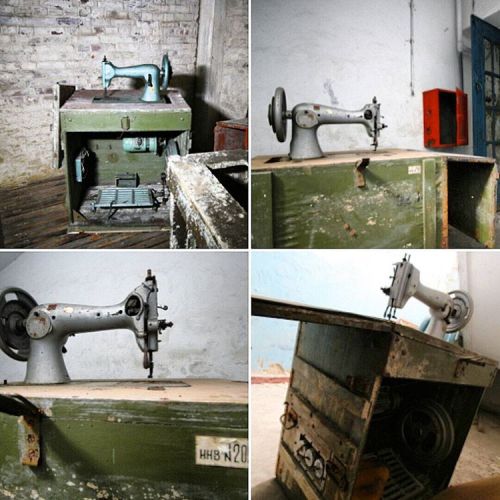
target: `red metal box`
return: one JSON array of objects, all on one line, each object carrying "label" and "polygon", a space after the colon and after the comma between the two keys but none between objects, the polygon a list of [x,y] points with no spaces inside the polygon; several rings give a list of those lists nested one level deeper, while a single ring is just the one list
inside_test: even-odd
[{"label": "red metal box", "polygon": [[467,103],[467,95],[457,88],[455,91],[439,89],[434,89],[423,92],[424,128],[424,146],[431,148],[438,148],[451,147],[468,144],[468,126]]}]

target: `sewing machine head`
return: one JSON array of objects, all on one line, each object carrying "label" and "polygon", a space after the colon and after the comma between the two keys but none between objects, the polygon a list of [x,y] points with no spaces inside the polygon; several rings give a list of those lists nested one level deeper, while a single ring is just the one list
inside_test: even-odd
[{"label": "sewing machine head", "polygon": [[160,94],[160,89],[167,89],[171,73],[171,68],[168,57],[165,53],[162,60],[161,69],[157,66],[153,64],[147,64],[124,67],[117,67],[110,62],[104,57],[102,64],[102,80],[104,91],[104,98],[94,98],[95,102],[106,102],[120,100],[120,98],[112,98],[107,95],[107,90],[110,86],[112,79],[116,77],[136,78],[145,82],[144,91],[140,101],[154,103],[163,102],[162,98]]},{"label": "sewing machine head", "polygon": [[134,289],[121,303],[110,306],[89,306],[59,303],[37,305],[34,299],[26,292],[17,288],[9,288],[0,292],[0,348],[8,355],[16,360],[27,361],[26,384],[47,384],[64,383],[70,381],[63,357],[66,342],[71,335],[88,332],[122,329],[130,330],[134,333],[137,344],[143,355],[143,367],[149,370],[148,378],[152,378],[153,370],[153,352],[158,350],[159,336],[165,328],[173,326],[171,322],[158,318],[157,284],[156,279],[149,270],[143,283]]},{"label": "sewing machine head", "polygon": [[395,310],[404,307],[410,298],[414,297],[428,306],[431,318],[424,332],[438,338],[443,338],[446,333],[456,332],[465,326],[471,318],[473,311],[473,305],[471,297],[465,291],[457,290],[446,293],[424,286],[420,281],[420,274],[418,269],[410,263],[410,257],[405,255],[402,260],[394,265],[394,273],[390,287],[381,289],[389,298],[388,304],[383,316],[389,319],[395,319]]},{"label": "sewing machine head", "polygon": [[300,160],[324,157],[317,138],[317,129],[324,124],[351,124],[355,123],[364,125],[368,135],[373,139],[372,145],[376,149],[378,145],[378,139],[380,131],[387,126],[381,122],[380,105],[374,97],[371,103],[365,105],[360,110],[352,111],[311,103],[304,103],[296,105],[291,111],[286,109],[286,96],[283,88],[278,86],[268,108],[268,121],[280,142],[285,142],[287,131],[287,120],[292,119],[292,137],[289,156],[293,160]]}]

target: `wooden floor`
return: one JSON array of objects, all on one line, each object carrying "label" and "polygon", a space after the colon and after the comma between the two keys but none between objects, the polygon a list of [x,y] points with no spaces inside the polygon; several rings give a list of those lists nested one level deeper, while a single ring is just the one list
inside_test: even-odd
[{"label": "wooden floor", "polygon": [[16,188],[0,189],[0,247],[5,248],[158,248],[169,248],[169,232],[164,231],[158,232],[87,233],[67,234],[67,213],[64,205],[65,193],[64,175],[57,175]]}]

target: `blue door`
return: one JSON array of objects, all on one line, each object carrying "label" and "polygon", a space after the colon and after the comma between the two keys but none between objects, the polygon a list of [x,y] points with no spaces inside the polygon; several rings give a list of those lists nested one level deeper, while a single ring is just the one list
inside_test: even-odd
[{"label": "blue door", "polygon": [[474,154],[482,156],[494,157],[500,165],[500,29],[499,29],[475,16],[471,16],[472,52],[472,90],[473,110],[473,146]]}]

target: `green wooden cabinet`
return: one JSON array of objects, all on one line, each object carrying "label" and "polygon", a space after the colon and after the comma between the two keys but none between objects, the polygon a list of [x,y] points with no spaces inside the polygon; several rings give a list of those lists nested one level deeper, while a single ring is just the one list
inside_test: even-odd
[{"label": "green wooden cabinet", "polygon": [[[21,394],[45,411],[40,425],[41,459],[38,468],[20,464],[23,434],[17,417],[0,413],[0,497],[5,498],[37,498],[33,491],[44,499],[83,498],[115,498],[160,499],[171,498],[230,499],[247,498],[247,468],[249,458],[247,440],[247,383],[215,380],[188,380],[182,381],[129,382],[78,382],[57,386],[2,386],[0,394]],[[216,446],[221,451],[218,458],[215,452]]]},{"label": "green wooden cabinet", "polygon": [[448,248],[449,224],[488,247],[494,247],[494,228],[497,170],[493,159],[459,155],[397,150],[386,150],[377,152],[335,153],[315,160],[293,161],[283,157],[256,157],[252,162],[252,236],[253,248]]},{"label": "green wooden cabinet", "polygon": [[[59,95],[64,94],[57,117],[63,154],[63,165],[66,175],[67,194],[66,199],[69,232],[132,231],[169,230],[169,207],[162,205],[151,208],[132,208],[122,209],[113,214],[111,209],[93,209],[100,189],[115,185],[116,177],[122,174],[136,174],[141,186],[151,188],[157,193],[161,193],[163,188],[161,178],[166,166],[166,157],[170,154],[187,155],[191,140],[191,110],[178,90],[170,89],[165,92],[163,103],[146,103],[139,100],[141,92],[136,90],[115,90],[109,95],[110,101],[95,101],[103,96],[101,90],[82,90],[74,91],[73,87],[61,86],[57,91]],[[150,151],[132,151],[124,146],[123,139],[154,140],[159,145]],[[85,155],[84,160],[79,159],[83,150]]]}]

